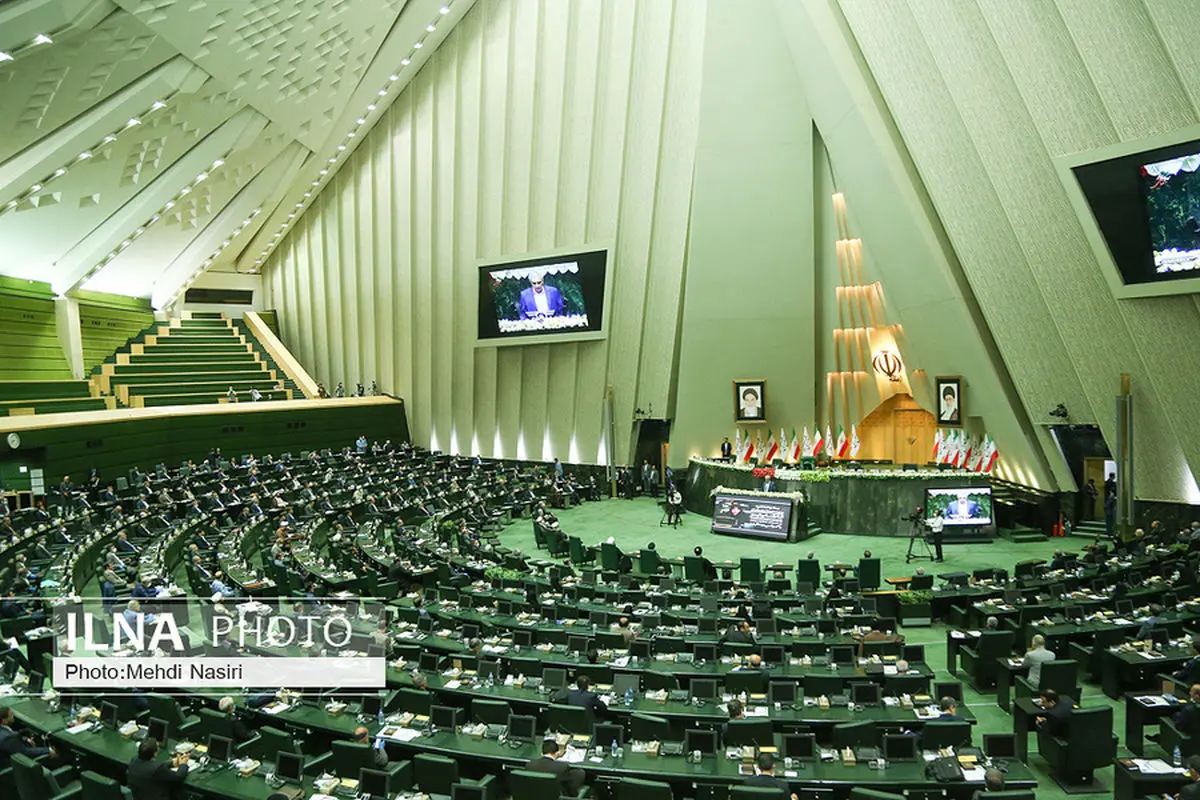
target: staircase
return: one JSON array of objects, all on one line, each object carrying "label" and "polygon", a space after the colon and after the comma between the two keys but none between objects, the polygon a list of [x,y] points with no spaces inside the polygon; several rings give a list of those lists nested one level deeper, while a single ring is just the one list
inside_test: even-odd
[{"label": "staircase", "polygon": [[291,391],[291,397],[298,398],[303,396],[301,390],[287,373],[273,359],[259,340],[245,323],[240,319],[234,321],[234,326],[238,333],[243,336],[254,352],[267,366],[268,370],[274,371],[282,382],[285,389]]},{"label": "staircase", "polygon": [[94,378],[103,392],[113,395],[124,404],[133,407],[149,407],[227,402],[227,393],[232,386],[239,402],[251,400],[251,389],[259,390],[264,400],[291,400],[292,392],[280,383],[278,373],[259,357],[247,340],[223,314],[194,312],[187,319],[174,319],[140,335],[141,342],[130,342],[127,353],[117,353],[112,362],[103,364]]},{"label": "staircase", "polygon": [[1091,520],[1081,522],[1072,529],[1071,536],[1090,539],[1094,539],[1099,538],[1103,540],[1107,540],[1108,536],[1104,520]]},{"label": "staircase", "polygon": [[112,398],[101,397],[94,383],[88,380],[33,380],[29,381],[0,381],[0,416],[9,415],[60,413],[109,409],[114,407]]}]

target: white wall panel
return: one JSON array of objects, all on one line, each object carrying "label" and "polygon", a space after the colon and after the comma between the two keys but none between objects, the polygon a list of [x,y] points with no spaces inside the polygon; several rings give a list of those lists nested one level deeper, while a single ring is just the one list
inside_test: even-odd
[{"label": "white wall panel", "polygon": [[[463,452],[595,460],[599,450],[603,393],[610,383],[617,393],[618,419],[630,419],[635,402],[667,411],[695,146],[704,4],[685,2],[483,0],[468,13],[304,216],[267,264],[269,300],[281,311],[286,340],[326,384],[376,379],[381,389],[407,398],[414,439]],[[476,264],[530,253],[591,245],[609,246],[613,286],[607,342],[475,349]],[[629,452],[631,425],[618,425],[618,454]]]}]

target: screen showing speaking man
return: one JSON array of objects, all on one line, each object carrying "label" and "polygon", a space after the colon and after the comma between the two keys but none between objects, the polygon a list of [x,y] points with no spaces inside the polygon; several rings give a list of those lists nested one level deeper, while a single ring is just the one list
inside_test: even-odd
[{"label": "screen showing speaking man", "polygon": [[571,255],[554,256],[480,267],[479,339],[519,338],[525,336],[594,333],[602,329],[606,267],[606,252],[601,250]]},{"label": "screen showing speaking man", "polygon": [[966,487],[958,489],[927,489],[926,518],[931,519],[941,510],[945,526],[984,526],[992,524],[992,500],[990,487]]}]

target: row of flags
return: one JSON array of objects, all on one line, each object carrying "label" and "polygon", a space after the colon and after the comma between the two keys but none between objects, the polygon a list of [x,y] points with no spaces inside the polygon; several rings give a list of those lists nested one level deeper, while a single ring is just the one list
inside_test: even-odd
[{"label": "row of flags", "polygon": [[749,432],[743,433],[741,429],[736,430],[734,450],[735,462],[747,463],[757,456],[762,463],[769,463],[777,459],[792,463],[799,462],[801,458],[814,456],[824,448],[830,458],[857,457],[861,444],[855,425],[851,426],[850,436],[846,434],[844,427],[839,425],[838,436],[834,439],[829,425],[823,437],[818,425],[814,429],[814,436],[810,437],[807,427],[803,428],[802,438],[792,429],[790,439],[785,429],[781,428],[777,439],[772,430],[764,443],[761,430],[752,438]]},{"label": "row of flags", "polygon": [[[736,463],[748,463],[757,456],[762,463],[770,463],[777,459],[790,463],[799,462],[801,458],[814,456],[823,449],[829,458],[855,458],[862,446],[855,427],[852,423],[849,437],[840,424],[836,440],[832,434],[831,426],[827,425],[823,437],[819,426],[815,426],[811,438],[807,427],[802,429],[802,438],[793,427],[790,438],[784,428],[780,429],[778,439],[772,430],[764,442],[761,431],[757,431],[753,438],[748,431],[744,435],[741,429],[736,430],[734,453]],[[998,449],[995,441],[990,435],[970,436],[960,430],[945,431],[939,428],[936,433],[931,459],[936,463],[948,464],[978,473],[990,473],[998,458]]]},{"label": "row of flags", "polygon": [[931,460],[941,464],[948,464],[978,473],[990,473],[998,458],[998,449],[994,439],[986,434],[982,436],[970,436],[960,430],[953,430],[946,432],[939,428],[936,433]]}]

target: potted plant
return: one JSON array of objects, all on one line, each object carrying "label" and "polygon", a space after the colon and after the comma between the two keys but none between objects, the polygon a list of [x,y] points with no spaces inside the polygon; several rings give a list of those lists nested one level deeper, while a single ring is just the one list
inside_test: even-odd
[{"label": "potted plant", "polygon": [[931,625],[933,592],[925,589],[907,591],[896,594],[899,604],[899,611],[902,624],[909,627]]}]

